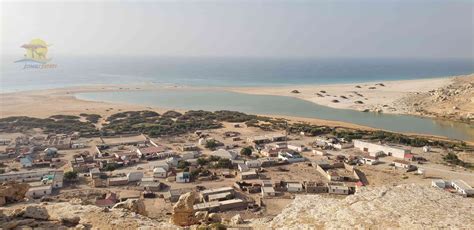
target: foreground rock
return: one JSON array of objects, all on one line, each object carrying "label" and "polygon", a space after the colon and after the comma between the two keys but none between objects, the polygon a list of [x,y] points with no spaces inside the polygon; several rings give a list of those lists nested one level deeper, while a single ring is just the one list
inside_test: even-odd
[{"label": "foreground rock", "polygon": [[135,213],[146,216],[147,215],[144,203],[142,199],[128,199],[128,200],[118,203],[113,206],[113,209],[119,209],[117,208],[126,209]]},{"label": "foreground rock", "polygon": [[124,208],[116,208],[107,211],[99,207],[91,205],[75,205],[65,202],[61,203],[54,203],[27,205],[21,208],[11,209],[3,209],[3,214],[0,214],[0,229],[27,228],[32,228],[55,229],[66,227],[80,229],[84,228],[89,229],[93,228],[96,229],[181,229],[178,227],[168,223],[155,221]]},{"label": "foreground rock", "polygon": [[6,204],[7,203],[12,203],[20,201],[24,199],[25,195],[29,188],[29,185],[25,183],[10,182],[6,182],[0,185],[0,206],[2,206]]},{"label": "foreground rock", "polygon": [[254,220],[253,225],[257,228],[270,227],[274,229],[316,229],[320,228],[331,229],[391,229],[395,228],[412,229],[437,229],[441,228],[458,229],[471,229],[474,225],[474,199],[465,198],[437,189],[426,186],[416,185],[402,185],[394,187],[367,188],[357,194],[341,199],[332,198],[316,195],[307,195],[297,196],[294,201],[269,223],[265,223],[261,220]]},{"label": "foreground rock", "polygon": [[171,220],[170,220],[173,224],[181,226],[188,226],[193,225],[197,223],[197,219],[195,216],[194,208],[193,208],[195,201],[196,197],[196,193],[194,192],[188,192],[188,193],[181,195],[177,203],[173,206],[173,210]]}]

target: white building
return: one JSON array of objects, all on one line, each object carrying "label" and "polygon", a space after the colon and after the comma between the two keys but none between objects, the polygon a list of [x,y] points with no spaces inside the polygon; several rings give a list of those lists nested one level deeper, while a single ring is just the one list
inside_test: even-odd
[{"label": "white building", "polygon": [[451,186],[459,193],[466,197],[469,196],[473,196],[474,194],[474,190],[472,187],[462,180],[454,180],[452,181],[451,182]]},{"label": "white building", "polygon": [[395,167],[408,169],[408,167],[409,169],[411,165],[410,162],[403,160],[394,160],[393,162]]},{"label": "white building", "polygon": [[364,157],[363,158],[363,163],[369,165],[374,165],[379,163],[378,159],[379,158],[370,156],[366,156]]},{"label": "white building", "polygon": [[249,160],[244,163],[250,168],[257,168],[261,167],[261,161],[259,160]]},{"label": "white building", "polygon": [[446,183],[445,181],[440,179],[435,179],[437,180],[432,180],[432,184],[431,182],[432,187],[434,187],[444,189],[446,187]]},{"label": "white building", "polygon": [[143,172],[139,172],[138,171],[134,172],[129,172],[127,175],[128,182],[134,182],[139,181],[144,177],[144,173]]},{"label": "white building", "polygon": [[312,152],[317,155],[321,156],[325,156],[329,154],[326,152],[327,151],[314,149],[313,148]]},{"label": "white building", "polygon": [[245,164],[240,164],[242,163],[238,164],[238,170],[241,172],[245,172],[250,170],[248,166]]},{"label": "white building", "polygon": [[286,186],[287,187],[287,191],[290,192],[301,192],[303,191],[303,187],[301,183],[292,182],[288,182]]},{"label": "white building", "polygon": [[190,176],[189,172],[180,172],[176,174],[176,182],[179,183],[189,183],[190,181]]},{"label": "white building", "polygon": [[50,195],[52,192],[52,186],[50,185],[44,185],[46,186],[30,187],[29,189],[25,195],[26,197],[35,198],[40,198],[46,195]]},{"label": "white building", "polygon": [[272,187],[267,187],[263,186],[262,188],[261,186],[261,193],[262,197],[270,197],[275,196],[275,189]]},{"label": "white building", "polygon": [[236,158],[237,157],[237,153],[233,152],[235,151],[230,151],[222,149],[219,149],[211,153],[212,156],[216,156],[221,158],[223,159],[227,159],[232,160]]},{"label": "white building", "polygon": [[296,144],[289,144],[288,143],[287,148],[298,152],[302,152],[306,150],[306,147],[304,145]]},{"label": "white building", "polygon": [[355,147],[361,150],[362,151],[371,153],[382,152],[389,156],[392,156],[398,158],[404,159],[406,155],[411,153],[412,152],[408,149],[404,148],[401,146],[390,145],[374,143],[369,142],[360,140],[354,140],[353,142]]},{"label": "white building", "polygon": [[167,176],[167,171],[163,168],[160,167],[153,169],[153,176],[156,178],[166,178]]}]

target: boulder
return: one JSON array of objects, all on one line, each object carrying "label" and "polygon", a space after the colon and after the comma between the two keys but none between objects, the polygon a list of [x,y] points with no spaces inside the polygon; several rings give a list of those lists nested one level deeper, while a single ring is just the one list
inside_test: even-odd
[{"label": "boulder", "polygon": [[182,195],[180,197],[177,203],[173,206],[173,210],[171,218],[171,223],[181,226],[189,226],[197,223],[197,220],[194,215],[194,209],[193,207],[195,202],[196,196],[196,192],[192,191],[194,192],[189,192]]},{"label": "boulder", "polygon": [[0,206],[2,206],[6,204],[7,203],[11,203],[20,201],[24,199],[26,193],[29,189],[29,185],[25,183],[10,182],[6,182],[0,185]]},{"label": "boulder", "polygon": [[221,222],[222,219],[220,215],[216,213],[211,213],[210,215],[209,213],[208,219],[209,217],[209,221],[214,222]]},{"label": "boulder", "polygon": [[208,212],[206,211],[198,211],[195,213],[195,217],[197,221],[202,222],[207,222],[208,214]]},{"label": "boulder", "polygon": [[37,206],[29,206],[25,207],[24,212],[22,216],[28,218],[36,219],[37,220],[47,220],[49,219],[49,215],[47,209],[41,206],[35,205]]},{"label": "boulder", "polygon": [[78,216],[68,216],[66,217],[62,217],[59,219],[61,223],[67,226],[76,226],[80,221],[80,217]]},{"label": "boulder", "polygon": [[238,225],[243,223],[244,221],[240,215],[241,214],[238,214],[234,216],[230,219],[230,224],[234,225]]},{"label": "boulder", "polygon": [[126,209],[141,215],[147,215],[144,203],[142,199],[128,199],[128,200],[121,202],[118,203],[113,206],[113,209],[122,208],[122,209]]}]

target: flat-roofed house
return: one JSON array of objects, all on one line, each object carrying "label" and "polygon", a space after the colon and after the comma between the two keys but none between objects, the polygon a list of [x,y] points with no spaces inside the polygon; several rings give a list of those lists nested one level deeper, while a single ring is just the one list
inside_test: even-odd
[{"label": "flat-roofed house", "polygon": [[287,137],[285,134],[270,134],[265,136],[273,142],[282,141],[286,141]]},{"label": "flat-roofed house", "polygon": [[369,156],[364,156],[362,159],[364,163],[365,164],[370,165],[374,165],[378,163],[379,163],[378,159],[377,157]]},{"label": "flat-roofed house", "polygon": [[245,164],[240,164],[242,163],[238,164],[238,170],[241,172],[245,172],[250,170],[248,166]]},{"label": "flat-roofed house", "polygon": [[411,163],[407,161],[403,160],[396,160],[398,159],[394,160],[393,162],[395,166],[395,167],[408,169],[409,168],[411,167]]},{"label": "flat-roofed house", "polygon": [[434,187],[444,189],[446,186],[446,182],[444,180],[440,179],[435,179],[434,181],[433,179],[431,184],[433,188]]},{"label": "flat-roofed house", "polygon": [[330,194],[334,194],[347,195],[349,194],[349,187],[347,186],[343,183],[339,183],[331,182],[332,183],[328,183],[328,191]]},{"label": "flat-roofed house", "polygon": [[276,195],[275,189],[272,187],[267,187],[263,186],[262,188],[261,186],[261,193],[262,197],[272,197]]},{"label": "flat-roofed house", "polygon": [[254,179],[258,178],[258,175],[256,171],[254,170],[250,170],[246,172],[241,172],[240,175],[240,179],[243,180],[250,179]]},{"label": "flat-roofed house", "polygon": [[233,152],[235,151],[230,151],[223,149],[219,149],[211,153],[212,156],[216,156],[221,158],[223,159],[227,159],[232,160],[237,158],[237,153]]},{"label": "flat-roofed house", "polygon": [[153,171],[153,176],[157,178],[166,178],[167,176],[167,172],[164,168],[158,167],[159,168],[154,168]]},{"label": "flat-roofed house", "polygon": [[326,184],[322,183],[321,183],[310,181],[304,183],[304,186],[306,193],[328,193],[328,187]]},{"label": "flat-roofed house", "polygon": [[168,149],[164,146],[153,146],[151,147],[137,148],[136,152],[138,156],[138,157],[142,158],[149,159],[157,158],[157,154],[160,153],[164,152]]},{"label": "flat-roofed house", "polygon": [[189,172],[180,172],[176,174],[176,182],[179,183],[189,183],[191,178]]},{"label": "flat-roofed house", "polygon": [[253,143],[257,145],[258,145],[270,142],[270,139],[264,136],[253,136],[255,137],[251,137],[247,138],[247,140],[249,143]]},{"label": "flat-roofed house", "polygon": [[260,168],[262,166],[261,161],[257,159],[258,160],[248,160],[244,163],[250,168]]},{"label": "flat-roofed house", "polygon": [[303,187],[301,183],[295,182],[288,182],[286,185],[288,193],[289,192],[301,192],[303,191]]},{"label": "flat-roofed house", "polygon": [[397,145],[379,144],[366,141],[358,140],[353,140],[354,146],[362,151],[370,153],[373,153],[382,152],[389,156],[392,156],[397,158],[404,159],[406,158],[406,155],[411,153],[411,150],[410,150],[405,147]]},{"label": "flat-roofed house", "polygon": [[50,195],[52,192],[52,186],[50,185],[43,185],[45,186],[30,187],[26,194],[24,195],[27,197],[36,198],[40,198],[46,195]]},{"label": "flat-roofed house", "polygon": [[474,196],[474,190],[472,187],[462,180],[454,180],[452,181],[451,182],[451,186],[462,195],[466,197]]}]

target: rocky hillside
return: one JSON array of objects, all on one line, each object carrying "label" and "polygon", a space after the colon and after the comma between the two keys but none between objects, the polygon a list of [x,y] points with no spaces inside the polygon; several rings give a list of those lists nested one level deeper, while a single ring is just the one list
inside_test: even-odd
[{"label": "rocky hillside", "polygon": [[460,229],[472,229],[474,225],[474,199],[466,198],[437,189],[425,186],[415,185],[402,185],[394,187],[388,187],[366,188],[359,193],[342,199],[332,198],[316,195],[305,195],[299,196],[275,218],[267,223],[261,220],[254,221],[254,226],[258,228],[266,226],[270,226],[275,229],[313,229],[317,228],[334,229],[351,229],[355,228],[370,229],[388,229],[392,228],[417,229],[449,228]]},{"label": "rocky hillside", "polygon": [[441,117],[451,119],[474,122],[474,74],[462,76],[454,78],[451,84],[438,89],[423,93],[418,93],[410,95],[396,102],[398,108],[409,114],[415,114],[427,116]]},{"label": "rocky hillside", "polygon": [[65,202],[59,203],[47,203],[28,205],[23,207],[4,209],[0,209],[0,229],[27,228],[59,229],[61,228],[84,229],[175,229],[180,228],[168,223],[155,221],[131,211],[123,204],[111,209],[101,208],[91,205],[78,205]]}]

